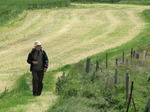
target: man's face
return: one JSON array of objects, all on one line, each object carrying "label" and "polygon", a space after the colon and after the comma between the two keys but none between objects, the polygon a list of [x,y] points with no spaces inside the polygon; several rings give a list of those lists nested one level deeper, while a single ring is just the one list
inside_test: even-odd
[{"label": "man's face", "polygon": [[41,45],[38,45],[34,48],[37,50],[41,50]]}]

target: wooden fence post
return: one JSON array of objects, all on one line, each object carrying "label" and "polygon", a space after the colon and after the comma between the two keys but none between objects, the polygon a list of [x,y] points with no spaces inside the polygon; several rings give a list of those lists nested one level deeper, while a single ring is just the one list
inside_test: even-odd
[{"label": "wooden fence post", "polygon": [[145,59],[146,57],[147,51],[145,50],[144,49],[143,56]]},{"label": "wooden fence post", "polygon": [[91,62],[90,58],[87,58],[86,65],[86,72],[89,73],[90,71],[90,66]]},{"label": "wooden fence post", "polygon": [[100,71],[103,72],[102,68],[100,68]]},{"label": "wooden fence post", "polygon": [[150,112],[150,99],[149,99],[145,108],[145,111],[143,112]]},{"label": "wooden fence post", "polygon": [[62,77],[66,76],[65,75],[65,71],[63,71],[63,73]]},{"label": "wooden fence post", "polygon": [[144,64],[144,61],[146,57],[146,50],[144,50],[143,53],[143,59],[142,64]]},{"label": "wooden fence post", "polygon": [[106,68],[108,68],[108,53],[106,53]]},{"label": "wooden fence post", "polygon": [[128,102],[130,91],[130,76],[129,71],[127,71],[126,76],[126,104],[128,104]]},{"label": "wooden fence post", "polygon": [[96,73],[98,71],[99,67],[99,63],[100,62],[96,61]]},{"label": "wooden fence post", "polygon": [[133,54],[133,59],[135,57],[135,53],[136,53],[134,49]]},{"label": "wooden fence post", "polygon": [[139,55],[140,57],[139,53],[136,53],[136,59],[139,59]]},{"label": "wooden fence post", "polygon": [[119,70],[115,69],[115,84],[118,84],[118,71]]},{"label": "wooden fence post", "polygon": [[125,54],[123,50],[122,59],[123,64],[124,64],[125,56]]},{"label": "wooden fence post", "polygon": [[116,66],[118,66],[118,59],[116,59]]},{"label": "wooden fence post", "polygon": [[127,60],[129,59],[126,59],[126,63],[127,65],[129,61]]},{"label": "wooden fence post", "polygon": [[146,50],[146,55],[145,58],[148,54],[148,50]]},{"label": "wooden fence post", "polygon": [[131,60],[133,56],[133,48],[131,48]]},{"label": "wooden fence post", "polygon": [[132,100],[135,111],[136,112],[136,108],[134,100],[132,96],[133,90],[133,86],[134,82],[132,81],[131,85],[131,89],[130,93],[127,104],[127,108],[126,112],[130,111],[129,110],[129,108],[131,101]]}]

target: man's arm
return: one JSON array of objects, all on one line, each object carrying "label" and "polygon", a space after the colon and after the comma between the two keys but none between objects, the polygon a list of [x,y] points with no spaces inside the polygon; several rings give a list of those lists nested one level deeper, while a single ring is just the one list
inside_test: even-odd
[{"label": "man's arm", "polygon": [[48,61],[49,63],[48,57],[45,51],[43,51],[44,53],[44,68],[48,68]]},{"label": "man's arm", "polygon": [[32,64],[32,62],[31,53],[29,53],[27,60],[28,63],[31,64]]}]

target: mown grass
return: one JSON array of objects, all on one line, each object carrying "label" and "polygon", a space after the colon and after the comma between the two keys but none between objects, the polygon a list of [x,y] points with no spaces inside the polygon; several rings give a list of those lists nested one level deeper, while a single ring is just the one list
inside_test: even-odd
[{"label": "mown grass", "polygon": [[43,1],[37,0],[1,0],[0,5],[0,26],[3,25],[10,20],[15,18],[21,13],[22,13],[23,10],[29,10],[38,9],[42,9],[56,7],[60,7],[69,6],[70,2],[69,0],[41,0]]},{"label": "mown grass", "polygon": [[0,5],[0,26],[4,25],[5,24],[9,21],[15,18],[25,10],[41,9],[45,9],[55,7],[60,7],[69,6],[70,4],[70,2],[80,2],[85,3],[89,2],[92,3],[96,2],[105,3],[123,3],[140,4],[145,4],[149,5],[150,3],[150,1],[148,0],[135,0],[137,1],[133,0],[128,1],[126,0],[41,0],[43,1],[37,0],[1,0]]},{"label": "mown grass", "polygon": [[145,45],[149,45],[150,41],[150,37],[149,39],[150,33],[149,31],[150,27],[150,10],[148,9],[146,10],[145,10],[140,14],[141,18],[143,18],[147,24],[145,29],[138,35],[130,41],[120,46],[110,49],[109,49],[106,51],[105,51],[93,56],[92,57],[94,61],[98,59],[99,57],[101,61],[104,61],[105,55],[108,51],[109,53],[109,58],[113,59],[117,59],[115,58],[121,56],[123,51],[129,52],[131,48],[134,48],[136,50],[140,48],[140,47]]},{"label": "mown grass", "polygon": [[[94,74],[95,68],[93,64],[91,70],[90,74],[85,73],[85,60],[80,61],[79,63],[75,65],[70,69],[69,74],[64,75],[60,78],[59,78],[57,83],[56,86],[56,93],[60,95],[60,97],[58,101],[48,112],[77,112],[78,110],[81,112],[98,112],[105,111],[122,112],[126,111],[125,92],[125,75],[128,69],[129,71],[130,69],[131,78],[134,82],[134,87],[133,96],[138,111],[143,111],[150,96],[150,89],[149,85],[150,83],[148,80],[150,76],[149,75],[149,69],[148,67],[150,62],[149,58],[147,58],[146,63],[147,64],[141,65],[141,61],[134,60],[129,62],[130,64],[125,65],[118,67],[119,83],[120,84],[114,85],[114,75],[115,69],[114,62],[115,64],[115,59],[121,57],[123,50],[126,54],[126,58],[131,58],[129,57],[130,53],[130,49],[133,48],[142,55],[144,49],[150,50],[150,45],[149,47],[150,39],[150,31],[149,33],[150,25],[150,10],[145,10],[141,15],[141,16],[147,23],[147,25],[143,32],[141,33],[135,38],[129,42],[126,43],[118,47],[111,49],[108,50],[91,57],[92,62],[94,65],[97,59],[100,63],[100,65],[103,69],[103,73],[99,72]],[[109,57],[109,69],[106,70],[105,65],[105,54],[108,53]],[[133,104],[130,108],[130,111],[134,111]]]},{"label": "mown grass", "polygon": [[[26,11],[22,14],[18,16],[21,16],[13,23],[8,26],[5,26],[0,29],[1,34],[1,42],[0,49],[4,51],[0,53],[2,55],[2,59],[3,66],[1,66],[1,73],[3,77],[3,73],[14,74],[22,74],[22,71],[28,70],[28,64],[24,61],[20,62],[19,60],[26,60],[26,56],[30,51],[33,46],[32,44],[35,40],[39,40],[43,43],[43,47],[47,52],[51,61],[50,70],[64,65],[69,63],[73,63],[79,61],[79,60],[87,57],[87,55],[91,55],[95,53],[97,53],[103,50],[107,49],[103,43],[108,46],[113,44],[113,47],[121,43],[110,43],[109,39],[110,39],[116,42],[117,38],[112,38],[107,34],[118,31],[114,28],[121,25],[119,24],[124,24],[125,21],[123,21],[125,16],[121,17],[121,22],[116,25],[112,23],[111,17],[115,17],[117,19],[114,21],[120,21],[120,12],[126,14],[125,9],[116,9],[109,15],[108,11],[113,9],[116,6],[110,5],[106,5],[105,7],[100,5],[95,5],[93,9],[86,7],[87,6],[93,6],[89,4],[90,5],[85,5],[85,9],[79,8],[78,7],[73,9],[71,8],[64,8],[48,10],[44,10]],[[135,20],[142,21],[139,25],[137,21],[136,21],[138,25],[134,24],[134,28],[135,28],[142,23],[145,24],[140,18]],[[131,23],[131,17],[126,20],[127,24]],[[19,19],[26,17],[21,21],[17,22]],[[125,35],[128,39],[133,37]],[[14,56],[19,54],[19,59]],[[82,17],[86,20],[80,20],[80,17]],[[137,29],[134,35],[139,33]],[[14,58],[8,62],[8,58]],[[120,33],[120,37],[119,39],[123,38]],[[125,6],[118,6],[122,8],[127,6]],[[96,51],[97,48],[102,48],[99,50]],[[141,11],[145,7],[141,7]],[[133,7],[133,14],[135,9]],[[89,41],[91,45],[89,47]],[[104,38],[108,38],[107,40]],[[115,11],[115,16],[114,14]]]}]

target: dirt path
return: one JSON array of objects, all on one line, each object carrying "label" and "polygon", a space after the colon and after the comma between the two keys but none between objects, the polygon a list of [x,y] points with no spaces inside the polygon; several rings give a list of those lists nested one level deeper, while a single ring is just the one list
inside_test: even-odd
[{"label": "dirt path", "polygon": [[[11,87],[16,79],[21,74],[29,71],[29,66],[26,62],[27,56],[33,46],[33,41],[39,40],[43,43],[43,47],[47,52],[49,57],[50,63],[49,71],[67,64],[75,63],[87,57],[108,49],[118,46],[132,39],[141,32],[144,28],[145,24],[138,14],[144,10],[150,8],[149,6],[125,5],[119,5],[97,4],[85,4],[81,5],[77,4],[72,4],[77,6],[77,8],[60,9],[56,10],[55,9],[49,10],[38,10],[26,11],[18,17],[20,18],[24,18],[20,21],[16,20],[11,22],[7,25],[0,28],[0,58],[1,56],[0,65],[0,92],[4,91],[5,88],[11,88]],[[47,103],[47,98],[52,96],[56,99],[58,97],[53,95],[53,93],[45,93],[39,100],[42,102],[36,104],[36,102],[31,105],[39,105],[43,104],[43,106],[48,107]],[[36,111],[40,109],[37,107]]]}]

